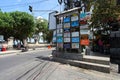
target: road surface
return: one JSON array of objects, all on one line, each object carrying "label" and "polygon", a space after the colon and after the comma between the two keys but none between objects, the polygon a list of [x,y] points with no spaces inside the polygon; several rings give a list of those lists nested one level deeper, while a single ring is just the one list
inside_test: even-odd
[{"label": "road surface", "polygon": [[30,51],[23,53],[19,53],[7,56],[0,56],[0,80],[120,80],[120,75],[116,75],[103,73],[91,70],[82,69],[80,68],[71,66],[67,64],[63,64],[56,62],[52,61],[48,58],[51,54],[52,50],[44,49],[46,50],[38,50]]}]

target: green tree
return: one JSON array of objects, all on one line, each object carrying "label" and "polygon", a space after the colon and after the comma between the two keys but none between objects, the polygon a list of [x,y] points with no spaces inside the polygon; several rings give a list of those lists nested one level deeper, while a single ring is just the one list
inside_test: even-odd
[{"label": "green tree", "polygon": [[5,12],[4,14],[1,10],[0,12],[0,34],[3,35],[4,35],[4,39],[7,40],[10,36],[14,35],[12,34],[13,30],[13,19],[10,15],[10,14]]},{"label": "green tree", "polygon": [[40,18],[35,20],[36,29],[34,30],[36,30],[35,33],[37,36],[41,31],[43,33],[43,37],[44,41],[50,42],[52,38],[51,33],[52,35],[52,31],[49,31],[48,28],[48,21],[46,19]]},{"label": "green tree", "polygon": [[13,24],[14,24],[13,27],[13,33],[14,31],[13,37],[16,39],[23,41],[24,46],[26,46],[26,41],[27,37],[31,36],[33,33],[35,29],[34,23],[34,19],[33,16],[25,12],[21,12],[17,11],[15,12],[11,12],[10,14],[12,17],[14,21]]},{"label": "green tree", "polygon": [[108,32],[106,31],[110,29],[110,25],[108,24],[111,20],[115,20],[116,19],[118,15],[116,13],[117,9],[115,7],[115,2],[114,4],[113,0],[108,0],[110,1],[106,0],[96,0],[94,4],[94,8],[91,21],[92,22],[91,26],[95,28],[95,27],[98,28],[102,28],[104,32],[105,31]]}]

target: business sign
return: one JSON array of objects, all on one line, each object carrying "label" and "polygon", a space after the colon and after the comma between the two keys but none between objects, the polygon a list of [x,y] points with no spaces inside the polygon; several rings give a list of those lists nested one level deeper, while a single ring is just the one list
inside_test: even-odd
[{"label": "business sign", "polygon": [[91,12],[84,12],[80,13],[80,20],[90,20],[91,18]]},{"label": "business sign", "polygon": [[60,29],[58,28],[62,28],[62,24],[60,23],[61,24],[57,24],[57,28]]},{"label": "business sign", "polygon": [[70,44],[64,44],[64,48],[70,48]]},{"label": "business sign", "polygon": [[63,31],[63,29],[57,29],[57,33],[62,33]]},{"label": "business sign", "polygon": [[54,15],[58,12],[56,11],[49,13],[49,30],[57,29],[56,28],[56,19]]},{"label": "business sign", "polygon": [[79,48],[79,43],[72,43],[72,48]]},{"label": "business sign", "polygon": [[70,38],[64,38],[64,42],[70,42]]},{"label": "business sign", "polygon": [[73,15],[71,18],[71,21],[77,21],[78,20],[78,16],[77,15]]},{"label": "business sign", "polygon": [[78,37],[79,36],[79,32],[72,32],[72,37]]},{"label": "business sign", "polygon": [[78,27],[79,26],[79,22],[77,21],[72,21],[71,24],[72,27]]},{"label": "business sign", "polygon": [[63,19],[63,21],[64,23],[69,22],[70,22],[70,17],[67,17]]},{"label": "business sign", "polygon": [[70,37],[70,32],[66,33],[64,33],[64,37]]},{"label": "business sign", "polygon": [[63,43],[57,43],[57,47],[59,48],[63,48]]},{"label": "business sign", "polygon": [[80,34],[90,34],[90,30],[80,30]]},{"label": "business sign", "polygon": [[64,23],[64,28],[70,28],[70,23]]},{"label": "business sign", "polygon": [[79,37],[75,37],[77,38],[72,38],[72,42],[79,42]]},{"label": "business sign", "polygon": [[88,28],[89,26],[87,23],[86,25],[82,25],[81,24],[80,29],[90,29]]},{"label": "business sign", "polygon": [[89,40],[87,39],[81,39],[80,44],[83,45],[88,46],[89,44]]}]

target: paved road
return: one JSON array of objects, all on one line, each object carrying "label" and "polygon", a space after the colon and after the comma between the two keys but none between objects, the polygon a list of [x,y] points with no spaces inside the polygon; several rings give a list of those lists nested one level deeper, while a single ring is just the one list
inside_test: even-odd
[{"label": "paved road", "polygon": [[51,50],[48,51],[49,50],[45,49],[47,51],[40,50],[35,50],[37,51],[32,50],[34,51],[20,53],[7,55],[0,56],[0,71],[2,71],[6,69],[10,68],[17,65],[23,64],[23,63],[28,61],[34,59],[39,56],[47,56],[51,54]]},{"label": "paved road", "polygon": [[47,58],[51,53],[53,51],[49,50],[45,50],[43,51],[37,50],[33,51],[32,51],[24,53],[19,53],[12,55],[8,56],[4,56],[0,57],[0,80],[120,80],[120,75],[118,76],[117,76],[110,74],[103,73],[95,71],[83,69],[75,67],[68,65],[62,64],[55,62],[51,61]]}]

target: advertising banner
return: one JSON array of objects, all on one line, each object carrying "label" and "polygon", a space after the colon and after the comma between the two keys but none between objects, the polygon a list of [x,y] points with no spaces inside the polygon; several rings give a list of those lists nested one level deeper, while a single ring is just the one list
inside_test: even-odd
[{"label": "advertising banner", "polygon": [[75,38],[72,38],[72,42],[79,42],[79,37]]},{"label": "advertising banner", "polygon": [[53,30],[56,29],[56,19],[54,15],[58,12],[56,11],[49,13],[49,23],[48,27],[49,25],[49,30]]},{"label": "advertising banner", "polygon": [[78,20],[78,16],[72,16],[71,19],[71,21],[77,21]]},{"label": "advertising banner", "polygon": [[72,37],[78,37],[79,36],[79,32],[72,32]]},{"label": "advertising banner", "polygon": [[72,48],[79,48],[79,43],[72,43]]},{"label": "advertising banner", "polygon": [[70,37],[70,32],[66,33],[64,33],[64,37]]},{"label": "advertising banner", "polygon": [[70,42],[70,38],[64,38],[64,42]]},{"label": "advertising banner", "polygon": [[64,32],[70,32],[70,28],[64,28]]},{"label": "advertising banner", "polygon": [[63,41],[63,39],[64,38],[61,37],[57,38],[57,42],[60,43],[64,42]]},{"label": "advertising banner", "polygon": [[70,17],[65,17],[67,18],[64,18],[63,22],[66,23],[66,22],[70,22]]},{"label": "advertising banner", "polygon": [[62,24],[57,24],[57,28],[60,29],[58,28],[62,28]]},{"label": "advertising banner", "polygon": [[64,44],[64,48],[70,48],[70,44]]},{"label": "advertising banner", "polygon": [[90,31],[88,30],[80,30],[80,34],[90,34]]},{"label": "advertising banner", "polygon": [[63,31],[63,29],[57,29],[57,33],[62,33]]},{"label": "advertising banner", "polygon": [[79,22],[77,21],[73,21],[72,23],[71,21],[71,26],[74,27],[78,27],[79,26]]},{"label": "advertising banner", "polygon": [[82,25],[81,24],[80,29],[88,29],[89,24],[88,26],[87,24],[86,25]]},{"label": "advertising banner", "polygon": [[89,44],[89,40],[87,39],[81,39],[80,44],[83,45],[88,46]]},{"label": "advertising banner", "polygon": [[64,23],[64,28],[70,28],[70,23]]},{"label": "advertising banner", "polygon": [[57,47],[59,48],[63,48],[63,43],[57,43]]}]

